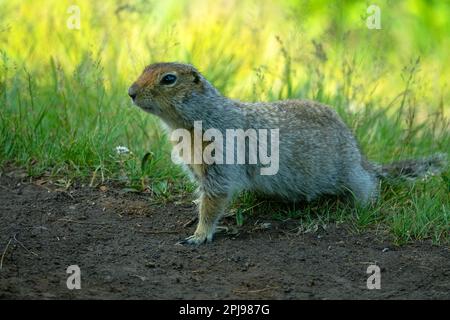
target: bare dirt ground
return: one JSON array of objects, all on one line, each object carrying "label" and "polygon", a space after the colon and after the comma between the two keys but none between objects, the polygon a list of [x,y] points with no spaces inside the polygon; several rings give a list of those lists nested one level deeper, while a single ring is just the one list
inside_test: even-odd
[{"label": "bare dirt ground", "polygon": [[[7,299],[117,299],[381,299],[401,299],[405,298],[450,299],[450,252],[447,246],[434,246],[427,242],[395,247],[382,232],[369,231],[362,234],[354,234],[345,224],[305,234],[296,232],[298,220],[274,221],[266,217],[251,217],[242,228],[236,226],[234,217],[224,219],[222,223],[232,231],[219,233],[213,243],[199,247],[176,245],[178,241],[192,233],[196,225],[188,222],[196,215],[195,205],[175,204],[160,205],[152,204],[148,194],[124,193],[117,188],[92,188],[80,186],[65,190],[41,181],[30,182],[27,178],[18,179],[4,175],[0,178],[0,252],[1,256],[0,285],[0,298]],[[381,290],[367,290],[367,268],[371,263],[381,267]],[[70,265],[78,265],[81,270],[81,290],[68,290],[66,284],[67,277],[66,268]]]}]

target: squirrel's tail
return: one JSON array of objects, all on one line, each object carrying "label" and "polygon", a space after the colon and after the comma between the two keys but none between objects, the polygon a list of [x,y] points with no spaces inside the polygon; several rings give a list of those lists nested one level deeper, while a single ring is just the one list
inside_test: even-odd
[{"label": "squirrel's tail", "polygon": [[390,180],[391,179],[407,179],[411,180],[423,178],[431,175],[435,175],[439,174],[445,170],[447,165],[447,154],[439,153],[428,157],[419,159],[402,160],[388,164],[377,165],[376,171],[379,177]]}]

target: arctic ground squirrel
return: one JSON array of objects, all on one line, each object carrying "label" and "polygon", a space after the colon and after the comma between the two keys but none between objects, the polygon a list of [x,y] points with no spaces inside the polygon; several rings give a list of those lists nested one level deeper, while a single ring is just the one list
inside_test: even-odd
[{"label": "arctic ground squirrel", "polygon": [[[257,146],[266,144],[269,153],[277,152],[277,171],[273,174],[262,174],[260,169],[268,166],[261,161],[261,155],[254,155],[246,147],[245,160],[252,158],[257,162],[233,163],[186,163],[186,167],[199,186],[199,218],[195,233],[181,242],[192,244],[199,244],[212,241],[216,225],[233,195],[244,190],[252,191],[289,201],[310,201],[322,195],[349,195],[359,205],[369,205],[375,202],[379,195],[380,180],[384,178],[417,178],[439,173],[446,167],[446,154],[438,154],[422,159],[401,161],[389,164],[378,164],[369,161],[364,157],[352,132],[332,108],[317,102],[299,99],[269,102],[242,102],[225,97],[192,65],[177,63],[156,63],[148,66],[127,91],[134,103],[145,111],[158,116],[165,124],[169,134],[179,129],[187,130],[194,140],[195,124],[201,122],[203,132],[213,129],[227,137],[225,131],[231,129],[244,131],[266,129],[277,130],[279,139],[275,142],[257,141]],[[201,142],[200,148],[204,151],[210,144],[216,144],[212,156],[225,158],[226,147],[218,144],[219,138]]]}]

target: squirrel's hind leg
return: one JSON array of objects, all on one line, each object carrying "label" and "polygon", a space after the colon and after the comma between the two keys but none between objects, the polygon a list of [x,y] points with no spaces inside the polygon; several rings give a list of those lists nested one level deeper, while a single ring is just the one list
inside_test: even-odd
[{"label": "squirrel's hind leg", "polygon": [[379,196],[379,179],[373,174],[361,166],[356,167],[351,169],[347,177],[346,186],[351,192],[353,194],[356,204],[364,206],[370,205],[376,202]]}]

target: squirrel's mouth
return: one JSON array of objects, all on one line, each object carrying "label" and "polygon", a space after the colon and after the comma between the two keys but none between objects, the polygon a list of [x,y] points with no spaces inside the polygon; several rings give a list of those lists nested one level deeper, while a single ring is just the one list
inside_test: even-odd
[{"label": "squirrel's mouth", "polygon": [[134,99],[133,100],[133,104],[145,111],[156,115],[160,114],[158,112],[159,109],[155,103],[149,100],[141,100],[138,98]]}]

